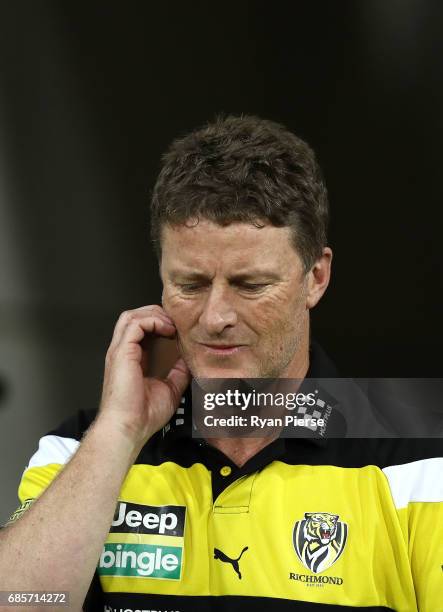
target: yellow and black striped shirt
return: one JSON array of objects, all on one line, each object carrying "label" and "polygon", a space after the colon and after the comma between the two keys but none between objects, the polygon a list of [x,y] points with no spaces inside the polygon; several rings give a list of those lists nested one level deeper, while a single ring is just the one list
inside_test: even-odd
[{"label": "yellow and black striped shirt", "polygon": [[[272,610],[277,611],[350,609],[443,612],[443,462],[442,439],[363,439],[277,438],[240,468],[217,449],[203,441],[191,438],[189,426],[190,396],[189,388],[169,426],[149,440],[127,475],[120,492],[114,518],[83,609],[119,612],[152,611],[173,612]],[[83,411],[40,440],[39,448],[26,467],[19,488],[19,499],[25,506],[38,497],[76,451],[82,436],[95,416],[94,411]],[[328,376],[319,347],[311,356],[310,372]]]}]

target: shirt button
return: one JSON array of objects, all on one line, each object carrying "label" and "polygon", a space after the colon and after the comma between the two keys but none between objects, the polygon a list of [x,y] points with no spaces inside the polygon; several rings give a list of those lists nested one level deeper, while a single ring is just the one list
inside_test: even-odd
[{"label": "shirt button", "polygon": [[223,476],[228,476],[231,474],[232,470],[233,469],[229,466],[223,466],[220,470],[220,474]]}]

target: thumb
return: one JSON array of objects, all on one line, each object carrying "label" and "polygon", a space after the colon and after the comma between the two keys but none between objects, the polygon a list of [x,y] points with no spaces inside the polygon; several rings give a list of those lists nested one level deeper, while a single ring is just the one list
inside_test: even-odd
[{"label": "thumb", "polygon": [[183,358],[179,358],[171,369],[166,378],[165,381],[171,389],[176,404],[179,402],[180,398],[190,382],[192,377],[190,372]]}]

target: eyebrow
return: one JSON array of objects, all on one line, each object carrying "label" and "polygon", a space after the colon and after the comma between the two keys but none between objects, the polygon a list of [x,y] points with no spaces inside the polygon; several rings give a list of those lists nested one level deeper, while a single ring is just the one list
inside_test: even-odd
[{"label": "eyebrow", "polygon": [[[231,275],[228,280],[239,282],[258,278],[262,278],[268,280],[280,280],[281,276],[276,273],[268,270],[253,269],[246,272]],[[205,274],[200,272],[189,270],[191,271],[181,270],[172,270],[169,277],[174,281],[180,278],[185,278],[191,280],[207,281],[211,279]]]}]

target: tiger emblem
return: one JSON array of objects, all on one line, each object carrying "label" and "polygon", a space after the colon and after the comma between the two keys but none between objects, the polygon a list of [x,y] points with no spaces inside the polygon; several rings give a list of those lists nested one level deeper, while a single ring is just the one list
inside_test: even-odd
[{"label": "tiger emblem", "polygon": [[347,524],[338,520],[340,515],[323,512],[306,512],[302,520],[296,522],[294,526],[293,535],[293,542],[296,553],[299,559],[306,568],[315,573],[320,573],[332,566],[338,559],[342,553],[346,544],[348,528]]}]

